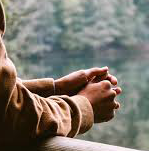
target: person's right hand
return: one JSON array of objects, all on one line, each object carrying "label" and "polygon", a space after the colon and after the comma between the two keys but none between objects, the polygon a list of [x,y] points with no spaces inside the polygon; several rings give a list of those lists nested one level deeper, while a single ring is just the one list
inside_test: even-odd
[{"label": "person's right hand", "polygon": [[98,83],[92,83],[88,84],[85,88],[78,93],[78,95],[81,95],[87,98],[90,102],[92,106],[94,114],[94,121],[95,123],[106,122],[110,120],[114,117],[115,112],[114,110],[119,108],[120,106],[120,105],[115,99],[116,96],[121,93],[121,88],[118,87],[113,89],[112,87],[111,89],[111,83],[107,80],[105,80]]}]

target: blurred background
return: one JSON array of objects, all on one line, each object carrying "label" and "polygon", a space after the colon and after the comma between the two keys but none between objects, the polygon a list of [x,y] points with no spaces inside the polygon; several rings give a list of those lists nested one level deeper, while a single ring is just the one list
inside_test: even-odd
[{"label": "blurred background", "polygon": [[7,16],[7,31],[5,37],[5,41],[9,55],[17,67],[19,77],[26,79],[48,77],[52,77],[56,79],[76,70],[85,69],[96,66],[98,67],[107,66],[109,67],[112,74],[116,75],[123,90],[123,94],[118,99],[121,103],[121,110],[117,111],[115,118],[111,122],[96,125],[87,133],[77,137],[80,139],[133,148],[140,149],[149,150],[149,73],[149,0],[41,0],[1,0],[4,2]]}]

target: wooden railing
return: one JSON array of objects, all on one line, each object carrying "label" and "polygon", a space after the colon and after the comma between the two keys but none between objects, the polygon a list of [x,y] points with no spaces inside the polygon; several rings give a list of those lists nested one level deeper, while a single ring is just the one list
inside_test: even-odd
[{"label": "wooden railing", "polygon": [[[49,139],[48,139],[40,144],[40,145],[33,148],[32,147],[31,151],[140,151],[138,150],[132,149],[121,147],[109,145],[98,143],[92,142],[81,140],[75,139],[64,137],[54,137]],[[30,150],[26,150],[26,151],[30,151]]]}]

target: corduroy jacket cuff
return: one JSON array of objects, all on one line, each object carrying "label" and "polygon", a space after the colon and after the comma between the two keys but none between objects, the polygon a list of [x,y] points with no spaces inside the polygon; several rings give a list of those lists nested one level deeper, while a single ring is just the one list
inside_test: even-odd
[{"label": "corduroy jacket cuff", "polygon": [[72,99],[76,102],[79,107],[81,111],[81,124],[79,132],[79,134],[85,133],[87,131],[91,128],[94,122],[94,115],[92,107],[88,99],[83,96],[79,95],[77,95],[70,98]]}]

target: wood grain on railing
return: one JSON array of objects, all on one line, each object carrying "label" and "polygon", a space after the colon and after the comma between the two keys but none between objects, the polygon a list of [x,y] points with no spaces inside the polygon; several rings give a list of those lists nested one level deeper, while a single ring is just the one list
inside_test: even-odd
[{"label": "wood grain on railing", "polygon": [[64,137],[57,137],[59,136],[48,139],[41,144],[36,148],[32,149],[32,151],[138,151],[140,150],[126,148],[122,147],[115,146],[109,145],[98,143],[87,141],[75,139]]}]

